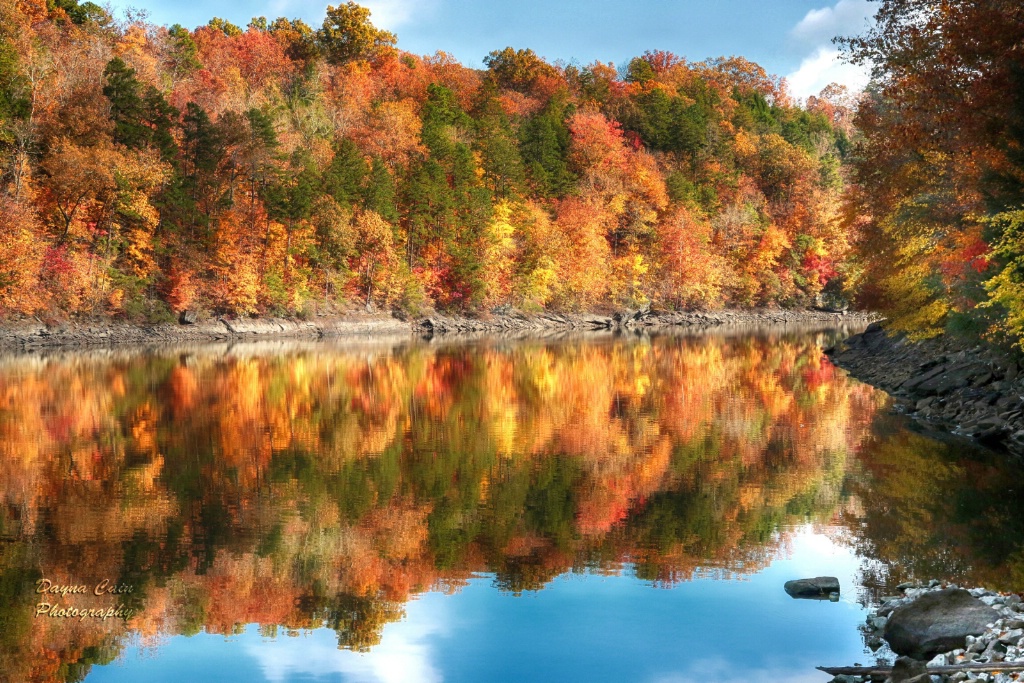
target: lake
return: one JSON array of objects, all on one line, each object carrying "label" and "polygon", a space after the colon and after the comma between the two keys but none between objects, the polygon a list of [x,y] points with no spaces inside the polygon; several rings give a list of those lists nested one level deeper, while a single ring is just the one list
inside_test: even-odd
[{"label": "lake", "polygon": [[[871,663],[892,653],[867,649],[860,627],[869,608],[905,580],[939,578],[1004,590],[1024,590],[1024,475],[1006,457],[922,432],[892,411],[888,397],[833,367],[821,350],[852,331],[790,327],[644,336],[593,335],[533,340],[262,342],[0,356],[0,681],[526,681],[828,681],[814,666]],[[840,578],[840,601],[792,600],[782,589],[786,580],[823,575]]]}]

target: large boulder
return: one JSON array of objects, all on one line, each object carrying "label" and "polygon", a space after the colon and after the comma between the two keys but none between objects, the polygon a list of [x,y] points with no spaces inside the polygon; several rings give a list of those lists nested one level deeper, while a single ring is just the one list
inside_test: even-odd
[{"label": "large boulder", "polygon": [[967,635],[980,635],[985,632],[987,624],[995,622],[1000,616],[998,612],[972,596],[967,590],[951,588],[927,593],[910,603],[901,606],[893,611],[886,624],[883,636],[895,653],[925,660],[935,654],[965,647]]},{"label": "large boulder", "polygon": [[792,597],[797,598],[828,599],[831,592],[840,592],[840,585],[837,577],[815,577],[817,578],[802,579],[787,581],[784,586],[785,591]]}]

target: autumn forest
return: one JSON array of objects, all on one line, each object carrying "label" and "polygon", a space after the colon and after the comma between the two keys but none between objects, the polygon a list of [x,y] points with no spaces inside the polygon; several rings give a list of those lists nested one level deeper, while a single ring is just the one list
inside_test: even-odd
[{"label": "autumn forest", "polygon": [[620,69],[599,62],[585,67],[547,63],[527,48],[494,50],[482,70],[465,67],[441,52],[424,58],[394,49],[395,36],[371,25],[368,11],[352,3],[330,8],[321,29],[296,20],[256,18],[245,28],[217,19],[194,30],[113,19],[93,3],[4,0],[0,7],[0,193],[0,310],[5,314],[102,314],[153,322],[190,308],[214,314],[297,314],[349,305],[475,312],[506,304],[532,311],[548,306],[569,309],[654,302],[669,308],[805,304],[848,296],[859,277],[839,208],[852,142],[852,99],[836,88],[800,108],[789,97],[782,81],[740,57],[691,63],[669,52],[647,52]]},{"label": "autumn forest", "polygon": [[395,34],[374,27],[368,10],[352,3],[329,8],[321,28],[297,20],[255,18],[244,28],[216,18],[197,28],[155,26],[132,16],[117,21],[97,5],[67,0],[2,0],[0,21],[0,315],[106,315],[140,322],[168,320],[187,308],[205,315],[302,314],[366,306],[418,314],[431,309],[477,314],[501,305],[569,310],[653,303],[666,309],[854,304],[886,312],[905,330],[927,335],[950,326],[1017,339],[1024,330],[1024,303],[1019,258],[1024,194],[1024,70],[1018,48],[1024,21],[1017,3],[880,1],[874,30],[842,39],[848,60],[873,67],[873,82],[863,94],[834,85],[798,104],[783,81],[741,57],[691,61],[666,51],[649,51],[622,65],[548,63],[528,48],[491,51],[481,71],[441,53],[423,57],[397,50]]}]

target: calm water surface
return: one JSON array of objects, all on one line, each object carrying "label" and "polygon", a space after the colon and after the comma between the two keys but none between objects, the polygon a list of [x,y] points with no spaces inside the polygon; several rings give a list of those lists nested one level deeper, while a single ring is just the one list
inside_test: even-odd
[{"label": "calm water surface", "polygon": [[[1024,590],[1023,476],[1001,457],[918,433],[889,411],[887,397],[834,368],[820,351],[843,331],[763,330],[704,335],[395,345],[286,342],[0,358],[0,681],[570,681],[828,681],[814,666],[874,662],[858,628],[872,602],[907,578],[945,578],[1004,589]],[[840,602],[791,600],[781,589],[785,580],[816,575],[840,577]]]}]

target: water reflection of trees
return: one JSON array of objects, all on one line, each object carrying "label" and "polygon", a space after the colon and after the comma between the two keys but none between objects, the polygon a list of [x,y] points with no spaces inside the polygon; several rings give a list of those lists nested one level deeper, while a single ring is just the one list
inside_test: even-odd
[{"label": "water reflection of trees", "polygon": [[938,440],[882,422],[876,429],[875,435],[863,444],[857,468],[847,482],[851,493],[865,502],[850,537],[866,560],[862,580],[872,599],[891,594],[895,586],[904,581],[938,579],[1008,591],[1024,591],[1024,469],[1007,455],[985,452],[965,442]]},{"label": "water reflection of trees", "polygon": [[[880,399],[870,390],[834,373],[811,334],[791,337],[665,338],[637,342],[547,343],[440,348],[422,345],[360,351],[303,346],[284,354],[203,351],[6,360],[0,370],[0,668],[23,680],[77,680],[94,664],[113,659],[130,636],[148,640],[165,634],[232,633],[247,623],[301,630],[326,625],[338,632],[339,646],[363,650],[377,642],[383,625],[398,618],[409,595],[430,588],[454,590],[476,572],[492,572],[501,590],[537,590],[565,571],[619,571],[630,565],[640,577],[660,584],[686,580],[698,572],[747,572],[764,566],[783,543],[778,527],[794,520],[827,519],[837,510],[848,456],[862,442]],[[108,578],[136,586],[129,599],[138,614],[125,625],[32,618],[34,581],[42,576],[73,584]]]}]

